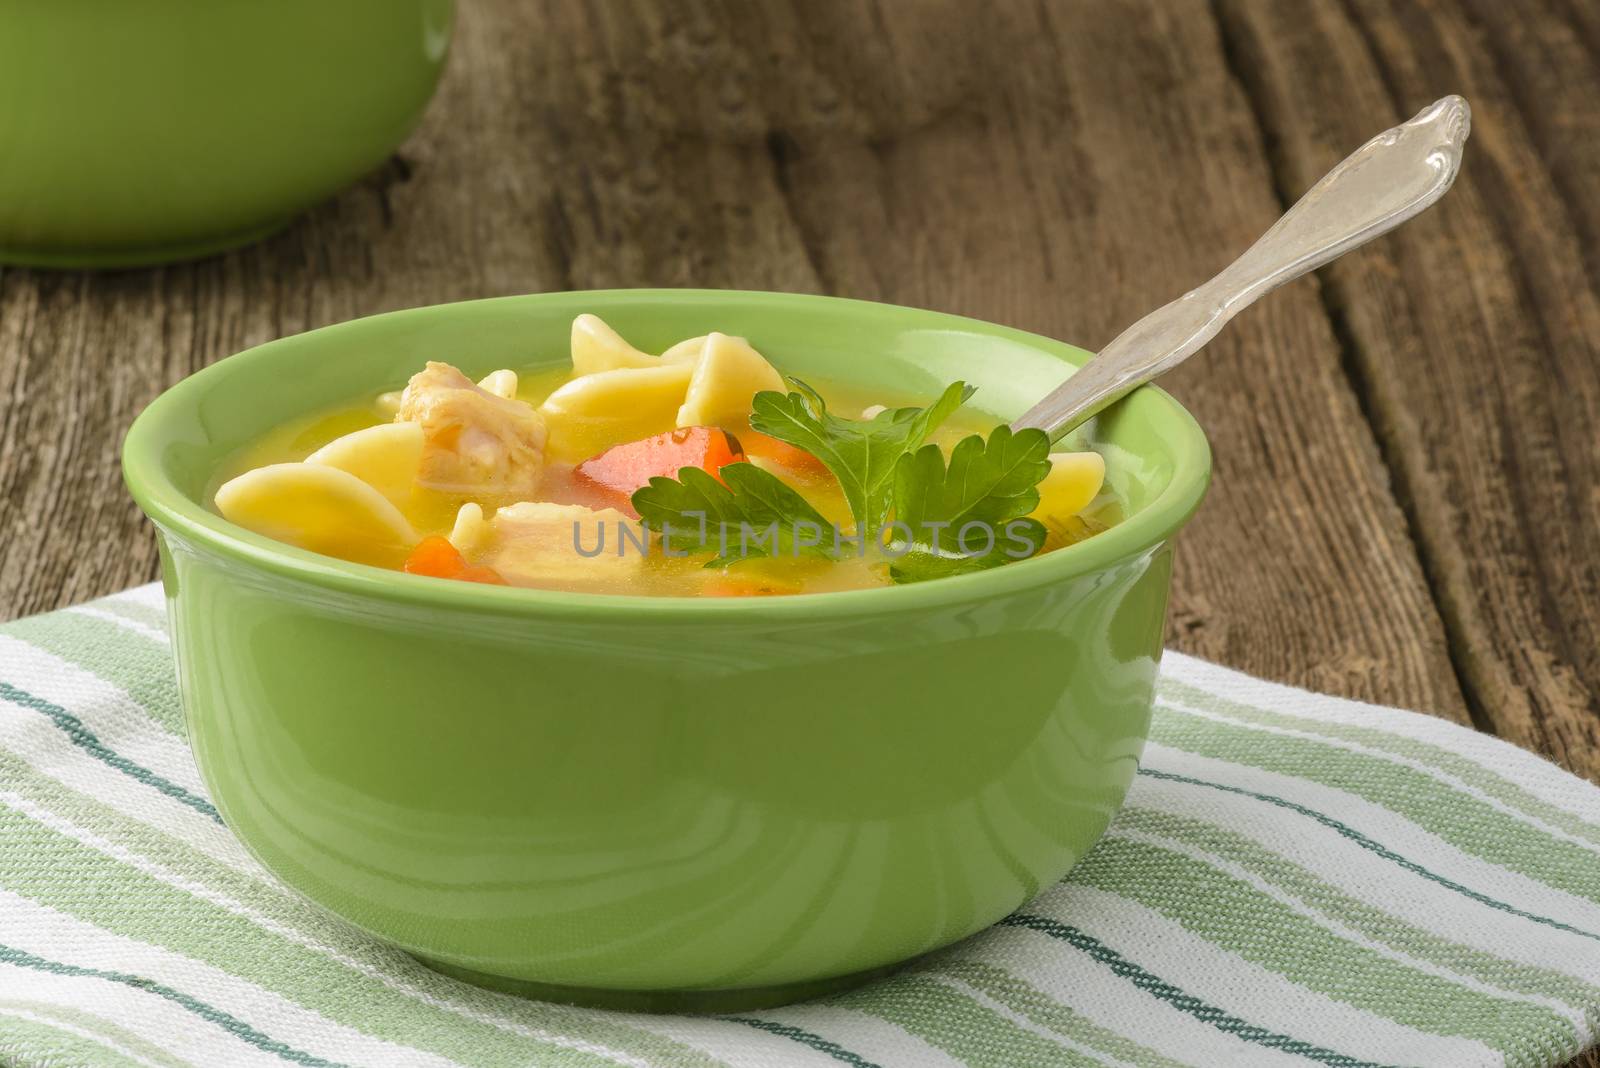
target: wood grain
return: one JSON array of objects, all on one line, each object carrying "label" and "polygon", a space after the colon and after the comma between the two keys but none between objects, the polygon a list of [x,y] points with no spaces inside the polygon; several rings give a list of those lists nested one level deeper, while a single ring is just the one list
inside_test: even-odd
[{"label": "wood grain", "polygon": [[[1600,207],[1593,198],[1600,161],[1600,79],[1592,37],[1557,4],[1531,0],[1516,3],[1319,5],[1309,19],[1262,0],[1224,0],[1223,21],[1272,137],[1286,195],[1298,194],[1362,134],[1404,117],[1444,91],[1462,91],[1475,105],[1474,131],[1462,179],[1437,211],[1329,269],[1326,292],[1330,312],[1345,332],[1350,368],[1382,443],[1448,627],[1454,659],[1481,724],[1588,777],[1600,780],[1600,296],[1593,238],[1600,233]],[[1341,107],[1319,106],[1337,91]]]}]

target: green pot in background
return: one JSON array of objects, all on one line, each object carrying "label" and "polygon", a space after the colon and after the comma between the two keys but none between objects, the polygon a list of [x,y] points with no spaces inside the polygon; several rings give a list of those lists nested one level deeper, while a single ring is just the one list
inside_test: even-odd
[{"label": "green pot in background", "polygon": [[1092,540],[988,572],[902,587],[780,597],[712,599],[585,595],[423,579],[314,555],[233,527],[207,507],[223,461],[282,421],[398,386],[427,359],[452,359],[475,377],[499,367],[566,362],[572,317],[593,311],[650,352],[714,328],[746,336],[781,369],[899,395],[932,395],[958,377],[979,387],[973,404],[997,416],[1016,416],[1088,356],[1074,347],[992,324],[888,305],[791,294],[645,290],[548,294],[425,308],[346,323],[264,345],[199,372],[158,398],[131,428],[123,453],[128,486],[159,529],[188,734],[204,779],[227,824],[270,871],[315,902],[449,973],[499,987],[566,1000],[656,1009],[731,1009],[794,999],[874,972],[989,926],[1061,876],[1094,844],[1121,803],[1147,737],[1175,537],[1207,487],[1210,453],[1195,421],[1165,393],[1147,386],[1095,420],[1088,433],[1129,516]]},{"label": "green pot in background", "polygon": [[418,122],[442,71],[453,20],[453,0],[0,0],[0,262],[49,267],[119,267],[197,257],[260,238],[381,163]]}]

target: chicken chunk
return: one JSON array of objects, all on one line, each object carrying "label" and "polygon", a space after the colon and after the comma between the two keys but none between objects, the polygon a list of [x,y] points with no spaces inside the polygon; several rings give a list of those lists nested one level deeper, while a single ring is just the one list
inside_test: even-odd
[{"label": "chicken chunk", "polygon": [[527,403],[494,394],[476,384],[454,366],[430,361],[424,370],[413,376],[402,395],[396,421],[420,423],[424,434],[424,445],[417,482],[424,487],[450,493],[528,498],[539,488],[547,430],[542,416]]},{"label": "chicken chunk", "polygon": [[[494,569],[512,584],[552,589],[594,592],[627,592],[644,567],[648,543],[638,523],[614,508],[592,509],[583,506],[536,502],[523,502],[499,508],[487,524],[488,530],[477,538],[478,560]],[[633,540],[624,540],[623,526]]]}]

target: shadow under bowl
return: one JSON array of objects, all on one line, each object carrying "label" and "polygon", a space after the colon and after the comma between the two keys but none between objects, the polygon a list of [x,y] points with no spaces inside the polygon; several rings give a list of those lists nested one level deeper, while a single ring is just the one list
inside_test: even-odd
[{"label": "shadow under bowl", "polygon": [[902,587],[754,599],[647,598],[535,591],[417,578],[310,554],[236,528],[208,509],[208,491],[225,459],[282,421],[400,385],[427,358],[451,359],[470,374],[565,360],[572,317],[593,311],[646,350],[713,329],[746,336],[782,369],[892,393],[930,395],[956,377],[977,385],[975,406],[1012,418],[1087,358],[1080,349],[1004,327],[926,311],[811,295],[642,290],[557,293],[430,307],[360,320],[265,344],[200,372],[159,397],[133,425],[123,451],[128,486],[158,528],[188,735],[205,782],[226,823],[268,870],[330,912],[460,978],[556,1000],[665,1010],[730,1010],[815,995],[981,931],[1060,878],[1093,846],[1122,802],[1147,737],[1168,593],[1173,536],[1200,503],[1209,477],[1209,449],[1195,421],[1164,392],[1144,387],[1087,428],[1128,514],[1122,523],[1078,545],[985,573]]}]

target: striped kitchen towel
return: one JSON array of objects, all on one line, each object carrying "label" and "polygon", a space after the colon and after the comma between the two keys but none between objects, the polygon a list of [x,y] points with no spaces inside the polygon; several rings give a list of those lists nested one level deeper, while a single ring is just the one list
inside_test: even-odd
[{"label": "striped kitchen towel", "polygon": [[633,1015],[525,1001],[455,983],[307,905],[259,869],[216,818],[183,740],[160,591],[152,587],[0,627],[0,1063],[19,1066],[638,1066],[910,1066],[1557,1065],[1594,1041],[1600,1018],[1600,791],[1522,750],[1432,718],[1300,692],[1174,654],[1166,658],[1152,737],[1126,806],[1102,842],[1068,878],[989,930],[862,989],[807,1004],[715,1018]]}]

